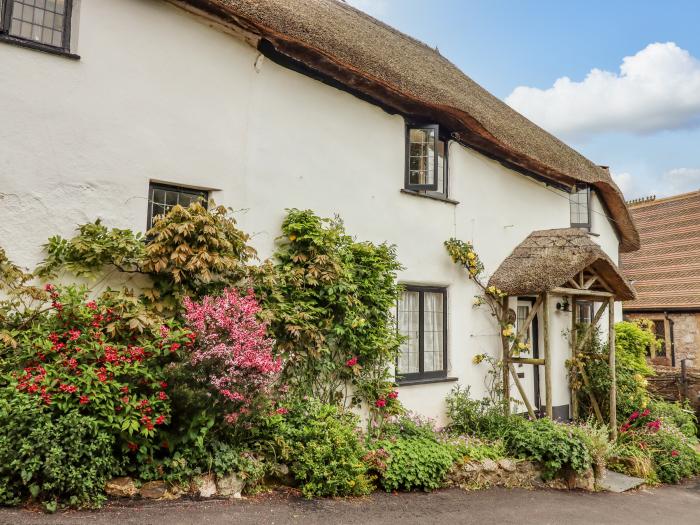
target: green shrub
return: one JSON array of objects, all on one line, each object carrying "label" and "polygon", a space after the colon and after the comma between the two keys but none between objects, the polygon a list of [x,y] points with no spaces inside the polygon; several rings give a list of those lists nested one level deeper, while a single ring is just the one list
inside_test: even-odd
[{"label": "green shrub", "polygon": [[[311,210],[291,209],[282,224],[282,235],[271,263],[263,266],[268,272],[260,272],[256,294],[270,319],[270,332],[276,340],[276,350],[286,361],[282,378],[298,396],[308,395],[327,403],[357,404],[364,401],[373,415],[381,416],[399,413],[400,407],[390,371],[401,341],[391,311],[395,307],[400,288],[397,282],[397,273],[402,267],[398,261],[395,246],[357,241],[347,234],[341,220],[317,217]],[[345,384],[352,384],[353,397],[344,400]]]},{"label": "green shrub", "polygon": [[[655,404],[656,412],[651,407],[641,411],[634,411],[620,428],[617,453],[628,453],[636,448],[647,458],[653,472],[648,474],[648,478],[666,483],[676,483],[684,478],[700,473],[700,454],[693,448],[698,439],[693,435],[689,437],[675,424],[673,416],[682,423],[688,419],[678,407],[668,403]],[[618,466],[635,468],[635,461],[629,461],[622,455]],[[660,413],[668,414],[665,418]],[[637,455],[635,451],[632,457]]]},{"label": "green shrub", "polygon": [[507,452],[504,444],[501,440],[489,441],[474,437],[457,436],[459,437],[448,438],[444,442],[450,445],[453,457],[457,462],[464,463],[471,461],[482,461],[486,459],[497,460],[507,457]]},{"label": "green shrub", "polygon": [[152,315],[132,296],[115,292],[106,292],[96,300],[87,300],[87,289],[73,286],[57,287],[49,284],[45,286],[51,300],[51,307],[34,316],[30,326],[15,336],[15,345],[4,350],[5,359],[0,365],[0,387],[8,386],[18,392],[34,397],[42,403],[57,417],[74,411],[93,418],[106,431],[116,438],[123,452],[131,455],[139,462],[147,461],[154,452],[159,450],[163,441],[162,430],[170,421],[171,408],[168,384],[165,380],[164,369],[179,357],[190,342],[187,332],[179,328],[173,320],[163,324],[161,319]]},{"label": "green shrub", "polygon": [[372,447],[387,452],[386,467],[380,474],[380,483],[387,491],[420,489],[428,491],[436,489],[442,486],[447,473],[454,462],[453,449],[448,445],[427,437],[405,437],[376,441]]},{"label": "green shrub", "polygon": [[519,416],[510,416],[509,424],[504,427],[503,437],[508,451],[516,456],[537,461],[543,466],[543,478],[550,479],[563,468],[570,468],[578,472],[582,472],[592,466],[592,460],[585,443],[585,438],[579,429],[573,426],[555,422],[546,418],[533,421],[529,421]]},{"label": "green shrub", "polygon": [[342,411],[335,405],[322,404],[314,399],[290,408],[282,428],[282,459],[288,462],[291,473],[299,484],[304,497],[365,495],[373,491],[373,485],[367,474],[367,467],[362,459],[367,452],[357,432],[358,417],[350,413]]},{"label": "green shrub", "polygon": [[498,434],[507,423],[508,419],[503,414],[502,407],[493,404],[489,399],[475,400],[470,398],[470,387],[463,388],[457,385],[446,398],[447,414],[450,421],[448,428],[451,433],[482,436],[493,436]]},{"label": "green shrub", "polygon": [[677,402],[673,403],[655,399],[650,402],[648,406],[651,412],[654,417],[663,419],[666,423],[675,425],[685,436],[692,439],[696,437],[699,431],[697,418],[692,408],[688,402],[682,403]]},{"label": "green shrub", "polygon": [[0,396],[0,504],[15,505],[30,497],[43,503],[48,510],[54,511],[59,503],[74,506],[98,506],[104,499],[103,493],[105,482],[120,471],[120,462],[115,456],[115,438],[103,430],[94,418],[81,415],[75,411],[70,411],[56,418],[35,398],[6,389]]},{"label": "green shrub", "polygon": [[[654,334],[646,322],[620,322],[615,325],[616,335],[616,371],[617,393],[617,419],[623,419],[638,407],[646,407],[650,400],[646,377],[653,375],[653,371],[646,361],[646,353],[649,348],[655,349],[657,344]],[[608,420],[609,411],[610,373],[608,362],[609,354],[607,344],[601,344],[599,330],[596,330],[596,334],[588,339],[588,343],[579,352],[579,363],[584,366],[589,378],[589,385],[584,384],[575,363],[569,361],[570,373],[570,381],[578,390],[579,417],[583,418],[593,416],[593,410],[590,402],[589,393],[593,394],[596,399],[605,420]],[[585,326],[579,329],[585,330]]]}]

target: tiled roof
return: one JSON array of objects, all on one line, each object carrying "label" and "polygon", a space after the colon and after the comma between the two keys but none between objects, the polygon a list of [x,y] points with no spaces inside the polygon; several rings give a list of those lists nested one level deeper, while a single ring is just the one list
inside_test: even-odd
[{"label": "tiled roof", "polygon": [[641,246],[639,251],[621,254],[622,271],[634,284],[637,294],[636,300],[624,302],[624,309],[673,309],[684,308],[700,310],[700,190],[672,197],[629,204],[630,210],[640,234]]}]

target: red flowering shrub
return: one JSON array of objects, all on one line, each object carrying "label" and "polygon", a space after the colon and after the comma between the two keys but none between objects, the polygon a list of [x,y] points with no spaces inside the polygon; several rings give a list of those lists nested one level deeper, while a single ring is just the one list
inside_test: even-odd
[{"label": "red flowering shrub", "polygon": [[[646,458],[653,470],[652,479],[667,483],[675,483],[686,477],[700,473],[700,455],[694,448],[697,442],[695,435],[689,436],[683,433],[673,420],[653,409],[646,408],[642,410],[634,410],[621,426],[617,446],[616,455],[622,457],[629,455],[641,455]],[[610,466],[615,470],[625,470],[625,463],[619,461]]]},{"label": "red flowering shrub", "polygon": [[175,359],[184,344],[191,344],[188,333],[171,323],[165,324],[147,314],[133,297],[113,292],[106,293],[98,300],[86,301],[86,290],[74,287],[58,288],[47,284],[46,291],[50,294],[51,306],[40,312],[32,321],[30,327],[16,337],[17,346],[10,351],[2,367],[9,382],[5,386],[38,398],[52,410],[60,414],[77,410],[80,414],[93,417],[101,427],[116,436],[124,451],[139,451],[145,456],[151,447],[160,445],[157,427],[170,421],[171,409],[163,373],[164,367]]},{"label": "red flowering shrub", "polygon": [[256,415],[256,411],[260,411],[267,400],[282,368],[281,360],[273,357],[272,349],[274,341],[266,335],[266,324],[257,319],[261,309],[252,291],[243,296],[236,289],[225,289],[220,297],[205,296],[200,303],[187,298],[184,302],[187,325],[196,334],[190,360],[196,376],[216,395],[215,400],[222,407],[225,421],[232,424]]}]

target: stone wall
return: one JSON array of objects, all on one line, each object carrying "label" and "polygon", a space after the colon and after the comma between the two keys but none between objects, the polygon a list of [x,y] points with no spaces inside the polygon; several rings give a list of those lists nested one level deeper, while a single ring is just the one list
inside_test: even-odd
[{"label": "stone wall", "polygon": [[687,359],[687,366],[691,367],[700,365],[700,314],[695,313],[681,314],[668,314],[673,323],[673,328],[675,355],[675,362],[678,367],[683,359]]}]

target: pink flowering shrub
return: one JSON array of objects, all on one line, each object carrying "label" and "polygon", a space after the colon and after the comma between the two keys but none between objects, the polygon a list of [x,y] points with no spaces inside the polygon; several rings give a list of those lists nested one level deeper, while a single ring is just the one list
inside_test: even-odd
[{"label": "pink flowering shrub", "polygon": [[257,318],[261,308],[251,290],[242,295],[235,289],[225,289],[222,295],[217,297],[205,296],[199,303],[188,298],[184,300],[186,324],[196,335],[189,361],[199,381],[204,382],[223,408],[225,421],[233,425],[263,409],[282,368],[281,360],[274,357],[272,352],[274,340],[266,336],[266,324]]}]

